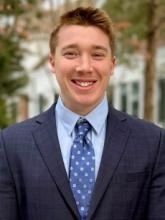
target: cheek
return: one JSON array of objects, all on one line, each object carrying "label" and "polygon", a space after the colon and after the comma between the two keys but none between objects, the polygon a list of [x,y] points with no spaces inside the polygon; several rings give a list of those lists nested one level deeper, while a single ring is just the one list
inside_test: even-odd
[{"label": "cheek", "polygon": [[102,87],[105,88],[108,86],[110,79],[110,73],[108,68],[104,73],[103,72],[101,79],[102,77]]},{"label": "cheek", "polygon": [[109,69],[105,69],[99,72],[102,74],[100,74],[100,78],[106,83],[108,80],[109,82],[110,77],[111,73],[110,75],[110,70]]},{"label": "cheek", "polygon": [[65,66],[61,65],[63,66],[58,66],[56,69],[56,71],[55,76],[57,80],[60,85],[61,88],[65,88],[67,85],[69,81],[70,72],[68,68],[66,67],[68,66],[63,65]]},{"label": "cheek", "polygon": [[59,75],[60,73],[60,77],[65,77],[69,75],[69,73],[73,72],[74,68],[74,65],[69,62],[65,61],[61,61],[57,66],[56,69],[58,73]]},{"label": "cheek", "polygon": [[99,72],[103,77],[107,77],[110,76],[112,69],[111,70],[111,65],[108,61],[108,63],[106,62],[102,62],[104,63],[99,63],[101,64],[97,65],[97,67],[96,67]]}]

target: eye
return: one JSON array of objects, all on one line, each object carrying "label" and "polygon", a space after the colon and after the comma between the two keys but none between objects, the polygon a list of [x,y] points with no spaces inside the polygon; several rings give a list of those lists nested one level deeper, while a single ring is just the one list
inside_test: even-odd
[{"label": "eye", "polygon": [[97,60],[102,60],[105,56],[105,54],[100,52],[94,52],[96,53],[92,53],[92,57]]},{"label": "eye", "polygon": [[63,53],[64,57],[66,57],[68,59],[73,59],[77,57],[78,56],[78,52],[76,51],[66,51],[65,53],[64,51],[64,55]]}]

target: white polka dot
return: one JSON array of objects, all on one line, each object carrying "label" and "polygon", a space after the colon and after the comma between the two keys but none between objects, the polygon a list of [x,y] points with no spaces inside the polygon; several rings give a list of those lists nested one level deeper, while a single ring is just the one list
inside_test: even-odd
[{"label": "white polka dot", "polygon": [[80,158],[83,160],[85,160],[85,157]]},{"label": "white polka dot", "polygon": [[83,195],[82,198],[83,199],[87,198]]},{"label": "white polka dot", "polygon": [[74,172],[74,176],[77,176],[79,174],[75,173]]},{"label": "white polka dot", "polygon": [[82,140],[79,141],[82,145],[83,141]]},{"label": "white polka dot", "polygon": [[82,210],[80,211],[84,211],[85,210],[84,207],[79,208]]},{"label": "white polka dot", "polygon": [[79,162],[77,161],[74,163],[77,165],[79,165]]},{"label": "white polka dot", "polygon": [[82,167],[81,166],[80,171],[83,171],[85,169]]},{"label": "white polka dot", "polygon": [[89,155],[92,153],[90,152],[86,153]]},{"label": "white polka dot", "polygon": [[79,178],[79,182],[82,182],[82,180],[83,179]]},{"label": "white polka dot", "polygon": [[95,160],[95,157],[93,155],[92,160]]},{"label": "white polka dot", "polygon": [[94,171],[94,168],[92,166],[91,171]]},{"label": "white polka dot", "polygon": [[84,183],[83,188],[87,188],[87,185],[85,184]]},{"label": "white polka dot", "polygon": [[85,164],[89,166],[91,164],[89,162],[85,162],[87,163]]},{"label": "white polka dot", "polygon": [[73,186],[74,189],[76,186],[76,184],[71,185]]},{"label": "white polka dot", "polygon": [[79,205],[79,201],[76,201],[76,204]]},{"label": "white polka dot", "polygon": [[70,170],[73,170],[73,167],[71,165]]},{"label": "white polka dot", "polygon": [[77,148],[77,145],[72,146],[75,148]]},{"label": "white polka dot", "polygon": [[88,180],[91,182],[93,182],[93,179]]},{"label": "white polka dot", "polygon": [[73,155],[70,157],[73,159],[75,159],[75,156]]},{"label": "white polka dot", "polygon": [[77,193],[81,194],[81,190],[77,190]]},{"label": "white polka dot", "polygon": [[77,154],[80,154],[82,152],[78,151],[77,150]]},{"label": "white polka dot", "polygon": [[88,173],[85,173],[85,176],[88,176]]},{"label": "white polka dot", "polygon": [[91,190],[88,190],[88,194],[91,194]]}]

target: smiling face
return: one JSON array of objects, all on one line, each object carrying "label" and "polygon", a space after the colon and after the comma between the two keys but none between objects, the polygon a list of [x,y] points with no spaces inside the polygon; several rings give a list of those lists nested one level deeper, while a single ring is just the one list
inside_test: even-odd
[{"label": "smiling face", "polygon": [[94,26],[68,25],[61,27],[58,34],[58,39],[55,54],[51,54],[49,59],[52,71],[55,75],[61,90],[61,97],[65,106],[74,112],[81,115],[85,115],[91,111],[100,103],[104,96],[106,89],[108,85],[110,76],[113,72],[115,61],[115,59],[111,57],[111,50],[108,36],[100,29]]}]

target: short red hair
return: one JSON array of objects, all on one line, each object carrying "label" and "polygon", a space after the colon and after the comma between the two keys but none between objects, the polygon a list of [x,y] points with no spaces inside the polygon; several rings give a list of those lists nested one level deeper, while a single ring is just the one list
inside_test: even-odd
[{"label": "short red hair", "polygon": [[58,34],[61,27],[67,25],[77,25],[88,26],[92,26],[96,27],[100,29],[108,36],[112,54],[112,56],[114,55],[115,45],[115,38],[113,26],[112,22],[110,18],[105,11],[102,10],[97,8],[91,7],[79,7],[75,9],[67,12],[63,14],[60,18],[58,23],[54,30],[53,30],[51,34],[49,43],[50,47],[50,50],[51,54],[54,54],[58,40]]}]

